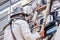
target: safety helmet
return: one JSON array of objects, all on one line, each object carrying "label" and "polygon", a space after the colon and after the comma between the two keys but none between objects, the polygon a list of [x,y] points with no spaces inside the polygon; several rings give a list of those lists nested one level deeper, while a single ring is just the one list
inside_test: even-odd
[{"label": "safety helmet", "polygon": [[19,16],[17,15],[22,14],[23,16],[27,15],[24,13],[22,6],[21,8],[19,7],[17,7],[14,11],[10,17],[11,18],[15,16]]}]

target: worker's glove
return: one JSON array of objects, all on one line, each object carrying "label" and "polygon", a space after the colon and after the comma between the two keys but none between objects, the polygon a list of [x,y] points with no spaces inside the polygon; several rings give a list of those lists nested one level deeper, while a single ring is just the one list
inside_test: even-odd
[{"label": "worker's glove", "polygon": [[39,32],[41,38],[45,37],[44,36],[44,30],[43,30]]}]

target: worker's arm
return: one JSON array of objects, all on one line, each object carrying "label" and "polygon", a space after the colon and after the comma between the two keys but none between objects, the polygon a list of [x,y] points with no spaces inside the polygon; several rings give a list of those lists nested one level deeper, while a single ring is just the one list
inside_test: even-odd
[{"label": "worker's arm", "polygon": [[47,0],[47,6],[45,12],[43,12],[47,15],[44,15],[43,25],[42,23],[42,25],[40,35],[41,33],[43,37],[44,33],[44,30],[46,22],[47,17],[49,13],[50,4],[51,0]]},{"label": "worker's arm", "polygon": [[23,20],[16,22],[20,24],[20,27],[22,31],[23,36],[25,40],[37,40],[35,39],[40,38],[40,34],[36,32],[37,33],[31,33],[29,26],[27,22]]},{"label": "worker's arm", "polygon": [[[47,1],[47,6],[45,12],[43,12],[47,15],[44,15],[43,25],[45,25],[46,24],[46,20],[49,13],[50,5],[50,0]],[[42,25],[42,31],[44,28]]]}]

